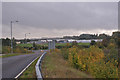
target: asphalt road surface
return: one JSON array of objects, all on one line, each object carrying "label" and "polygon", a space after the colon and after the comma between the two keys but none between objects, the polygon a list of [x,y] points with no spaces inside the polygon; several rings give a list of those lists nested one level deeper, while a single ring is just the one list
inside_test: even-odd
[{"label": "asphalt road surface", "polygon": [[16,56],[5,58],[2,59],[2,78],[15,78],[26,66],[36,58],[42,54],[43,53],[39,51],[35,51],[34,50],[35,54],[29,54]]}]

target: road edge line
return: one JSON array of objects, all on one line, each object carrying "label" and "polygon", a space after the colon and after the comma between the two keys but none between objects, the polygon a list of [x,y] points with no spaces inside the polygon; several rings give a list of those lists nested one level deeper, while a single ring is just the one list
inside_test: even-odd
[{"label": "road edge line", "polygon": [[15,78],[16,80],[28,67],[39,57],[36,58],[24,68]]}]

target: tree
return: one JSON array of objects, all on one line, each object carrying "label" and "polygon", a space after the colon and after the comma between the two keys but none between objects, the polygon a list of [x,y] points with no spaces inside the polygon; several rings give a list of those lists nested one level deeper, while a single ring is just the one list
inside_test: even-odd
[{"label": "tree", "polygon": [[73,41],[72,44],[72,46],[78,46],[78,43],[75,41]]},{"label": "tree", "polygon": [[120,31],[115,31],[117,32],[113,32],[112,37],[115,38],[120,38]]},{"label": "tree", "polygon": [[90,44],[91,45],[95,45],[96,43],[93,39]]},{"label": "tree", "polygon": [[107,47],[110,41],[110,39],[109,38],[105,38],[104,40],[103,38],[102,45],[105,47]]},{"label": "tree", "polygon": [[33,43],[33,47],[36,51],[38,47],[37,46],[34,41]]},{"label": "tree", "polygon": [[4,39],[2,39],[2,45],[5,46],[10,46],[11,40],[8,38]]},{"label": "tree", "polygon": [[14,37],[13,38],[12,43],[13,41],[13,46],[15,49],[16,45],[16,41]]},{"label": "tree", "polygon": [[110,37],[108,35],[103,33],[104,34],[100,34],[99,37],[100,39],[104,39]]}]

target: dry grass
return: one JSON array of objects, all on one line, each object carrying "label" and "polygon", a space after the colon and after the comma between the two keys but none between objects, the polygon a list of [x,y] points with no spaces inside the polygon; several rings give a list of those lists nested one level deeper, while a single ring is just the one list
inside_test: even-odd
[{"label": "dry grass", "polygon": [[47,53],[44,58],[42,62],[42,67],[41,65],[42,69],[42,72],[43,78],[93,78],[91,76],[84,72],[82,72],[72,67],[68,64],[66,60],[64,60],[62,56],[60,54],[52,52],[53,53]]}]

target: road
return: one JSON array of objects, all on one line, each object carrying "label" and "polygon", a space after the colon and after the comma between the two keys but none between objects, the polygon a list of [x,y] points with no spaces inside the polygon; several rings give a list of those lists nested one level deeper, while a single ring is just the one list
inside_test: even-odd
[{"label": "road", "polygon": [[36,58],[42,54],[43,53],[39,51],[35,51],[34,50],[35,54],[29,54],[16,56],[5,58],[2,59],[2,78],[15,78],[28,64]]}]

